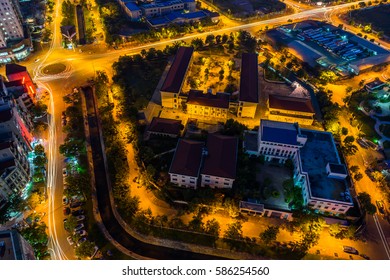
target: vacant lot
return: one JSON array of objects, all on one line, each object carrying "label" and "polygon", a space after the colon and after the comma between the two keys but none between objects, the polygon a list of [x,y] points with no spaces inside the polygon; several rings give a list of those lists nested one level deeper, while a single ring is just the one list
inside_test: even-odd
[{"label": "vacant lot", "polygon": [[360,10],[356,10],[350,13],[354,21],[363,24],[367,24],[371,23],[374,30],[379,31],[383,31],[385,35],[390,36],[390,4],[385,5],[381,5],[376,7]]}]

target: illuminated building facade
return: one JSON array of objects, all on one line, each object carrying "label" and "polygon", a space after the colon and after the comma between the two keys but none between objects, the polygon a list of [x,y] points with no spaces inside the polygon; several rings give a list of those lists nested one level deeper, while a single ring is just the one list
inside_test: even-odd
[{"label": "illuminated building facade", "polygon": [[187,106],[187,113],[190,115],[196,115],[206,117],[219,118],[226,119],[228,115],[229,105],[229,98],[230,98],[229,94],[223,93],[219,93],[219,92],[215,94],[209,93],[204,94],[202,91],[196,90],[191,90],[188,95],[188,99],[186,104]]}]

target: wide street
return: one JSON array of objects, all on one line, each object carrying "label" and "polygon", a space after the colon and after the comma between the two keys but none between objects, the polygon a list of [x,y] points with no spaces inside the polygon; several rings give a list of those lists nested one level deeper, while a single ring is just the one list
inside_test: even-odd
[{"label": "wide street", "polygon": [[[60,13],[62,0],[56,0],[54,22],[50,25],[53,33],[53,39],[49,47],[38,55],[32,55],[28,61],[20,63],[27,67],[42,92],[48,92],[50,97],[49,110],[50,115],[49,136],[46,147],[48,156],[48,207],[47,214],[50,240],[49,245],[52,259],[75,259],[74,250],[66,241],[67,233],[63,228],[62,197],[63,187],[61,170],[63,166],[63,158],[59,153],[59,145],[62,144],[65,136],[61,126],[61,114],[65,107],[62,97],[71,91],[73,87],[85,84],[88,79],[94,76],[96,70],[105,70],[110,78],[112,74],[111,64],[123,55],[130,55],[138,53],[143,49],[155,48],[163,49],[167,46],[179,41],[189,42],[195,38],[204,38],[209,34],[217,35],[242,30],[247,30],[254,34],[267,26],[271,28],[275,26],[287,23],[291,20],[316,19],[325,19],[325,14],[350,7],[353,3],[327,7],[309,7],[309,10],[304,10],[308,7],[291,1],[285,1],[291,5],[295,5],[295,14],[247,24],[238,24],[230,21],[228,25],[222,29],[187,35],[179,38],[163,40],[158,42],[136,45],[130,45],[118,50],[114,50],[99,46],[78,47],[74,50],[67,50],[62,48],[61,43],[60,24],[62,17]],[[47,75],[42,72],[45,66],[60,63],[66,65],[66,71],[56,75]]]}]

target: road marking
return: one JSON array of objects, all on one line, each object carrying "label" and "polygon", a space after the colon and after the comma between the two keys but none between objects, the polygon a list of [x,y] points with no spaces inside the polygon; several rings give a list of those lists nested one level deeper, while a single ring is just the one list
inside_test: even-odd
[{"label": "road marking", "polygon": [[383,244],[383,246],[387,255],[388,259],[390,259],[390,249],[388,244],[386,240],[386,237],[380,224],[376,213],[375,215],[374,213],[373,217],[374,221]]}]

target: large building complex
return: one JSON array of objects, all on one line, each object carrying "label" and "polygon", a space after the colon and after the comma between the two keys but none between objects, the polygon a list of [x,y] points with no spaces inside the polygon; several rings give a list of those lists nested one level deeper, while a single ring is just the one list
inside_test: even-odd
[{"label": "large building complex", "polygon": [[234,137],[215,134],[209,134],[207,140],[207,145],[203,142],[186,139],[180,139],[178,143],[172,163],[169,172],[171,182],[180,186],[195,189],[200,185],[201,187],[222,188],[232,188],[236,175],[236,167],[238,148],[238,139]]},{"label": "large building complex", "polygon": [[303,98],[287,96],[277,95],[269,95],[268,103],[267,103],[269,111],[268,119],[276,121],[295,123],[296,122],[302,125],[311,125],[313,124],[315,112],[311,102],[311,98]]},{"label": "large building complex", "polygon": [[168,72],[164,82],[160,90],[161,98],[163,107],[172,108],[179,108],[179,94],[181,90],[190,66],[194,49],[191,47],[180,47]]},{"label": "large building complex", "polygon": [[254,118],[256,113],[257,107],[259,101],[258,92],[258,59],[257,54],[243,53],[242,56],[240,79],[239,101],[238,114],[239,117],[245,117]]},{"label": "large building complex", "polygon": [[27,31],[23,26],[21,14],[19,8],[19,2],[15,0],[0,0],[0,64],[6,63],[10,62],[14,60],[20,60],[25,58],[30,54],[31,42],[27,33]]},{"label": "large building complex", "polygon": [[[345,165],[341,163],[339,155],[333,138],[331,133],[300,128],[298,124],[265,120],[261,120],[260,126],[257,135],[257,142],[256,149],[248,152],[254,154],[264,156],[266,161],[275,160],[282,163],[288,159],[292,160],[294,166],[293,177],[295,186],[301,187],[302,193],[303,205],[306,205],[315,210],[335,214],[345,214],[353,205],[352,199],[349,190],[350,181],[346,179],[348,175]],[[244,142],[244,147],[248,150],[248,146]]]},{"label": "large building complex", "polygon": [[390,62],[390,52],[374,43],[339,28],[326,23],[310,20],[282,26],[266,32],[266,37],[270,43],[276,47],[281,46],[286,46],[291,53],[304,62],[313,68],[320,67],[331,69],[343,75],[353,74],[357,75],[363,71],[368,70],[377,65],[385,64]]},{"label": "large building complex", "polygon": [[216,94],[210,93],[212,92],[204,93],[198,90],[190,90],[187,101],[186,106],[187,104],[187,113],[190,115],[194,115],[212,118],[226,119],[228,114],[229,106],[229,101],[230,97],[229,94],[217,92]]}]

